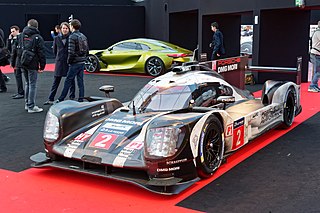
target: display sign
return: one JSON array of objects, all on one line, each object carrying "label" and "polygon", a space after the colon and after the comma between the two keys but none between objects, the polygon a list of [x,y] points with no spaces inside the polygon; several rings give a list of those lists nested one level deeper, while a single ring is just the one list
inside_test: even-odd
[{"label": "display sign", "polygon": [[223,76],[225,80],[229,82],[231,84],[241,89],[245,89],[245,84],[244,86],[245,78],[245,72],[246,66],[248,63],[248,56],[237,56],[239,57],[234,57],[216,60],[212,61],[202,62],[200,64],[207,66],[213,70],[217,72]]},{"label": "display sign", "polygon": [[241,61],[240,57],[235,57],[233,58],[223,59],[215,61],[215,66],[211,67],[214,69],[219,73],[234,71],[236,71],[240,69],[240,61]]}]

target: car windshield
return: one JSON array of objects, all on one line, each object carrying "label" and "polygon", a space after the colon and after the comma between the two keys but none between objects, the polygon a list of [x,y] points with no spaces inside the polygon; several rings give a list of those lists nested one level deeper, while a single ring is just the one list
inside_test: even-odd
[{"label": "car windshield", "polygon": [[184,108],[188,108],[189,102],[192,98],[192,94],[197,88],[195,84],[191,85],[176,86],[157,86],[148,84],[141,89],[133,99],[129,105],[130,108],[133,108],[133,101],[137,112],[160,111],[164,111],[175,110]]}]

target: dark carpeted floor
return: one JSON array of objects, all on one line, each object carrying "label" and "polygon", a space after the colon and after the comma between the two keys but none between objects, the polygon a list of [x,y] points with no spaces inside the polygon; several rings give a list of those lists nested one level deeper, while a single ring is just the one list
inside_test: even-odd
[{"label": "dark carpeted floor", "polygon": [[[319,154],[320,150],[319,141],[320,136],[319,129],[320,112],[274,142],[247,159],[219,178],[215,180],[194,194],[177,204],[179,206],[191,209],[208,212],[320,212],[320,188],[319,184],[320,168]],[[15,80],[13,74],[8,74],[11,79],[8,85],[8,92],[0,95],[0,169],[10,170],[18,172],[30,168],[30,156],[35,153],[43,151],[42,138],[43,124],[48,106],[42,106],[46,100],[50,90],[53,76],[53,72],[46,72],[39,75],[38,86],[37,104],[45,109],[43,113],[29,114],[24,110],[24,99],[15,100],[10,97],[16,91]],[[115,92],[111,95],[123,102],[130,100],[141,87],[152,79],[139,76],[125,76],[93,75],[85,75],[86,96],[104,96],[98,89],[101,85],[110,84],[115,86]],[[261,89],[261,85],[247,86],[252,91]],[[306,136],[305,132],[313,132]],[[60,95],[61,87],[57,94]]]},{"label": "dark carpeted floor", "polygon": [[[19,99],[15,100],[11,98],[12,94],[16,93],[16,88],[15,79],[13,74],[7,74],[11,79],[8,84],[8,92],[0,94],[0,163],[0,168],[13,171],[21,171],[30,167],[31,162],[28,158],[33,154],[43,150],[42,139],[43,126],[46,113],[50,106],[43,106],[43,103],[47,100],[53,79],[53,72],[45,72],[38,75],[38,89],[36,101],[38,106],[44,108],[44,112],[40,113],[28,114],[24,109],[24,99]],[[135,77],[131,76],[88,75],[85,75],[85,96],[103,96],[104,94],[97,89],[101,86],[107,84],[115,86],[115,92],[110,95],[116,98],[123,102],[130,100],[140,88],[152,79],[139,76]],[[58,92],[56,98],[60,95],[63,84],[61,84]]]},{"label": "dark carpeted floor", "polygon": [[[284,212],[296,213],[307,212],[320,212],[320,188],[319,184],[320,178],[320,163],[319,159],[320,147],[319,142],[320,134],[319,127],[320,112],[274,142],[244,161],[222,176],[177,205],[196,210],[210,212],[266,212]],[[313,134],[306,135],[305,132],[312,132]]]}]

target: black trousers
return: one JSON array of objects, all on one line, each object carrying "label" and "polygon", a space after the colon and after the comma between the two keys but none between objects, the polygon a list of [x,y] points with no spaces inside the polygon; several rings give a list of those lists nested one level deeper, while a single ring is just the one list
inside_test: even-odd
[{"label": "black trousers", "polygon": [[24,90],[22,76],[22,72],[21,68],[16,68],[15,70],[14,68],[15,79],[16,77],[17,90],[18,94],[23,95],[24,95]]},{"label": "black trousers", "polygon": [[0,68],[0,89],[3,90],[7,90],[7,89],[4,79],[3,74]]},{"label": "black trousers", "polygon": [[[62,76],[54,76],[54,79],[53,84],[51,89],[50,94],[48,98],[49,101],[54,101],[55,96],[60,83],[62,78]],[[74,99],[75,97],[75,81],[73,80],[71,84],[71,86],[69,92],[69,97],[70,99]]]},{"label": "black trousers", "polygon": [[219,56],[217,56],[217,53],[213,52],[212,51],[211,60],[216,60],[221,59],[221,55]]}]

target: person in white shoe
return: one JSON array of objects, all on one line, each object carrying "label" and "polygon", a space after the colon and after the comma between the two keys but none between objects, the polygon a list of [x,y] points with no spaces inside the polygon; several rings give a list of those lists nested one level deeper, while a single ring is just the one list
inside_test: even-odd
[{"label": "person in white shoe", "polygon": [[[22,49],[22,54],[20,60],[24,74],[28,76],[28,82],[26,82],[25,94],[28,113],[34,113],[41,112],[44,110],[35,105],[36,96],[36,91],[37,87],[36,85],[38,72],[42,73],[45,67],[46,63],[46,59],[44,53],[44,41],[39,32],[38,27],[38,22],[34,19],[29,19],[27,26],[23,30],[21,38],[19,41],[19,45]],[[28,53],[29,57],[23,57],[26,50],[32,53]],[[30,62],[26,63],[26,58],[31,58]],[[30,57],[31,55],[33,53],[33,57]]]},{"label": "person in white shoe", "polygon": [[314,33],[313,33],[311,42],[310,58],[311,62],[313,65],[313,76],[310,84],[308,90],[310,92],[320,92],[320,89],[318,85],[318,81],[320,77],[320,20],[318,23],[318,27]]}]

